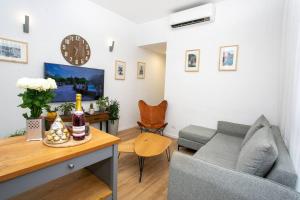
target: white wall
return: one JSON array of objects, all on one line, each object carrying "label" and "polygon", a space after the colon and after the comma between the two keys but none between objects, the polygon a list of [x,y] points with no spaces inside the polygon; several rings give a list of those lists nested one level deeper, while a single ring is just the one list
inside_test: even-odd
[{"label": "white wall", "polygon": [[[92,54],[89,62],[84,65],[89,67],[105,69],[105,95],[115,98],[120,101],[121,107],[121,114],[120,129],[124,129],[135,126],[138,117],[137,100],[144,99],[153,103],[159,102],[163,97],[164,71],[164,58],[159,55],[144,50],[137,47],[135,38],[137,29],[137,25],[87,0],[22,0],[24,1],[12,0],[8,1],[0,0],[0,16],[1,20],[0,33],[0,37],[2,37],[29,42],[29,64],[17,64],[5,62],[0,62],[0,90],[1,92],[0,109],[3,114],[0,117],[0,136],[5,136],[13,132],[17,129],[25,127],[25,121],[21,115],[24,111],[16,107],[20,103],[20,99],[16,95],[21,91],[15,87],[17,79],[25,76],[30,77],[43,77],[43,63],[47,62],[67,64],[60,52],[60,45],[61,41],[66,35],[73,34],[78,34],[84,37],[89,43],[91,48]],[[116,58],[127,62],[126,81],[118,81],[114,80],[114,62]],[[146,80],[138,80],[136,77],[136,61],[143,61],[147,63],[146,74]],[[30,14],[30,33],[25,35],[22,31],[22,27],[24,14]],[[114,53],[108,53],[107,40],[112,37],[116,42]],[[89,106],[86,102],[85,107]]]},{"label": "white wall", "polygon": [[[282,13],[283,0],[254,0],[250,1],[246,0],[226,0],[216,4],[216,20],[214,23],[205,25],[196,25],[175,30],[170,30],[168,34],[167,49],[165,96],[169,103],[167,118],[169,125],[166,131],[167,133],[176,137],[180,129],[190,124],[202,125],[207,127],[216,128],[217,120],[226,120],[239,123],[251,124],[262,112],[274,124],[278,124],[279,120],[279,64],[281,33]],[[238,72],[218,72],[219,47],[226,45],[233,45],[238,44],[240,48],[238,62]],[[189,49],[201,49],[200,64],[200,73],[189,73],[184,71],[185,51]]]},{"label": "white wall", "polygon": [[169,30],[168,17],[164,17],[166,18],[163,18],[144,23],[138,25],[138,30],[136,40],[138,46],[142,46],[151,44],[158,43],[166,42],[167,40]]},{"label": "white wall", "polygon": [[[299,146],[300,138],[300,92],[300,60],[299,56],[300,50],[300,2],[297,0],[289,0],[285,2],[284,22],[283,27],[281,71],[281,91],[280,95],[281,99],[280,110],[280,126],[283,137],[288,148],[296,170],[299,177],[300,173],[300,150]],[[297,190],[300,191],[300,183],[298,180],[297,186]]]}]

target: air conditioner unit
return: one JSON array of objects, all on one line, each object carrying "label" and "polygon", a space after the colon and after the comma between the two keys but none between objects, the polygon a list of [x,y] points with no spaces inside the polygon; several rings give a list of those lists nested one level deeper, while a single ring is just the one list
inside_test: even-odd
[{"label": "air conditioner unit", "polygon": [[215,17],[215,5],[212,3],[208,3],[210,4],[207,4],[189,9],[171,14],[170,17],[169,22],[170,20],[170,26],[173,28],[177,28],[194,24],[203,23],[210,23],[214,21]]}]

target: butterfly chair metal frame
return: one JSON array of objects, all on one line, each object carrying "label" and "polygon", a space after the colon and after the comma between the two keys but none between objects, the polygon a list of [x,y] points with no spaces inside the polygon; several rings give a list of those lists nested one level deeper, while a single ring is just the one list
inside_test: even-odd
[{"label": "butterfly chair metal frame", "polygon": [[153,106],[149,105],[142,100],[141,99],[138,103],[138,104],[140,111],[140,115],[141,121],[136,122],[138,124],[142,134],[142,132],[148,132],[157,133],[163,136],[163,132],[168,123],[165,123],[165,116],[168,104],[166,100],[162,101],[159,105]]}]

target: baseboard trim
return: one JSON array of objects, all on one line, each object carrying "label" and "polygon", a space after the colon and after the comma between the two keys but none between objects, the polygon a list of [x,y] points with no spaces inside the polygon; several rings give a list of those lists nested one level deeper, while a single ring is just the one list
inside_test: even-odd
[{"label": "baseboard trim", "polygon": [[[129,128],[118,131],[118,134],[124,132],[126,132],[138,129],[139,131],[139,127],[138,126],[134,126],[134,127]],[[178,136],[173,136],[175,135],[164,132],[164,136],[170,137],[170,138],[174,139],[178,139]]]},{"label": "baseboard trim", "polygon": [[133,127],[121,130],[118,131],[118,133],[120,133],[130,131],[135,129],[139,129],[139,127],[137,126],[135,126]]},{"label": "baseboard trim", "polygon": [[163,134],[166,136],[174,139],[178,139],[178,136],[174,136],[173,134],[165,133]]}]

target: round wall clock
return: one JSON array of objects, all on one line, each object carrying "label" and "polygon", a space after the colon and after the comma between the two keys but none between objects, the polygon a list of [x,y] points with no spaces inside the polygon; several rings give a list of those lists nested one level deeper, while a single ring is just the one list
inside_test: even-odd
[{"label": "round wall clock", "polygon": [[89,60],[91,52],[90,50],[90,46],[89,45],[85,39],[78,35],[69,35],[64,38],[61,43],[61,52],[66,61],[74,65],[82,65],[86,63]]}]

